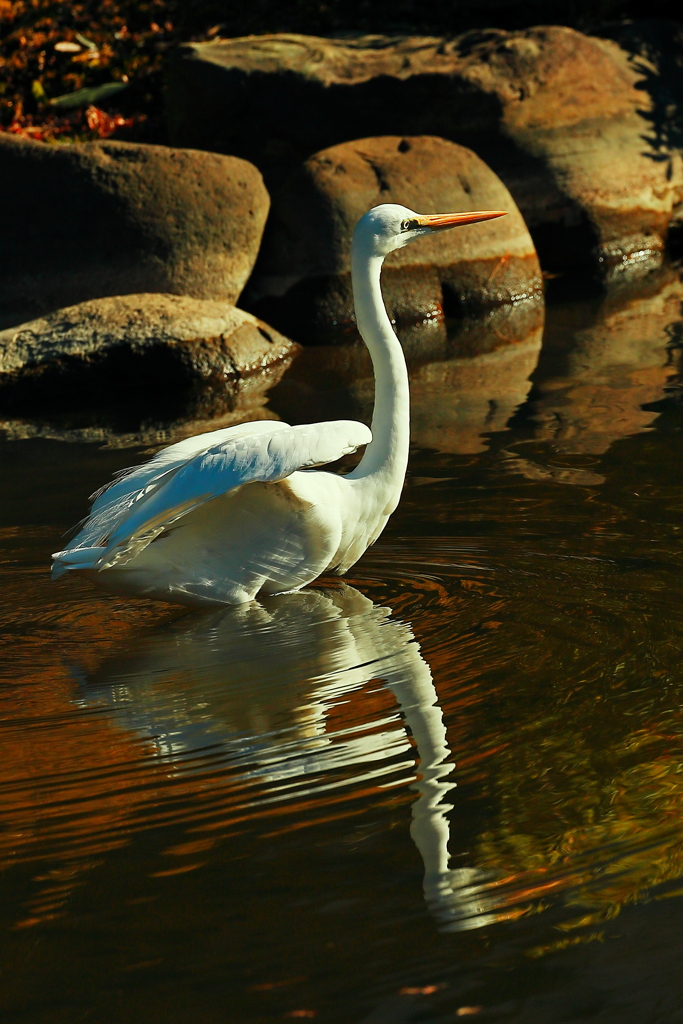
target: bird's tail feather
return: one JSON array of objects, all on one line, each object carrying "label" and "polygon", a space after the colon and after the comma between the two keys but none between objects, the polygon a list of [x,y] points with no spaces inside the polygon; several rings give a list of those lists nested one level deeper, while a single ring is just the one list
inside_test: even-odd
[{"label": "bird's tail feather", "polygon": [[52,578],[57,579],[66,572],[73,569],[80,570],[94,568],[107,549],[102,546],[67,549],[53,553]]}]

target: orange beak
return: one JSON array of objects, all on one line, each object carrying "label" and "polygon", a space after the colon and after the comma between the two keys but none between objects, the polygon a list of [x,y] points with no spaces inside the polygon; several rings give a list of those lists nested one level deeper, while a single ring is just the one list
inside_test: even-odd
[{"label": "orange beak", "polygon": [[479,211],[475,212],[469,212],[446,214],[423,215],[416,218],[418,225],[433,230],[439,230],[476,223],[497,218],[506,215],[508,211]]}]

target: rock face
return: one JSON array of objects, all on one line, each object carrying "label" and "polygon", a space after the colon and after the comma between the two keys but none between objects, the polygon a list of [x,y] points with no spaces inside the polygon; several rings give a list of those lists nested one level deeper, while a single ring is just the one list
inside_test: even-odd
[{"label": "rock face", "polygon": [[112,142],[49,146],[0,134],[0,191],[5,198],[0,246],[0,318],[6,327],[27,317],[92,298],[126,293],[161,292],[234,302],[244,286],[256,258],[270,202],[259,171],[243,160],[211,153]]},{"label": "rock face", "polygon": [[444,311],[458,315],[510,303],[542,306],[542,280],[533,242],[511,195],[493,172],[472,151],[437,137],[394,137],[366,138],[327,149],[309,158],[275,198],[255,272],[244,296],[252,309],[301,341],[323,344],[356,336],[349,256],[353,227],[366,210],[381,203],[399,203],[421,213],[495,209],[510,211],[506,218],[437,233],[389,254],[382,271],[382,287],[389,314],[399,324],[430,323],[433,335],[445,334]]},{"label": "rock face", "polygon": [[264,390],[277,382],[299,348],[260,320],[228,304],[168,295],[144,294],[96,299],[55,312],[43,318],[0,332],[0,406],[5,410],[22,408],[80,408],[143,400],[150,411],[174,409],[180,401],[186,411],[189,402],[195,417],[229,409],[243,392]]},{"label": "rock face", "polygon": [[660,263],[673,208],[683,200],[683,171],[675,140],[651,130],[658,117],[657,71],[647,57],[633,56],[612,40],[590,37],[569,28],[549,25],[511,33],[500,30],[472,31],[454,39],[373,36],[350,39],[328,39],[291,35],[273,35],[190,44],[182,48],[169,69],[169,121],[174,142],[245,156],[258,165],[273,188],[294,167],[315,152],[347,140],[376,135],[436,135],[469,146],[485,160],[509,188],[531,230],[543,265],[550,269],[574,269],[582,263],[606,279],[620,273],[639,274]]}]

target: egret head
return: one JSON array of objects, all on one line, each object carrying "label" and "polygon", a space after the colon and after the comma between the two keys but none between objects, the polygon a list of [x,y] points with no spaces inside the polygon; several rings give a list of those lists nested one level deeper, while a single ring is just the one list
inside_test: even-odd
[{"label": "egret head", "polygon": [[496,218],[505,215],[507,211],[484,211],[443,214],[420,215],[403,206],[395,204],[385,204],[373,208],[358,221],[354,233],[353,246],[362,248],[366,255],[385,257],[392,251],[402,247],[416,239],[434,232]]}]

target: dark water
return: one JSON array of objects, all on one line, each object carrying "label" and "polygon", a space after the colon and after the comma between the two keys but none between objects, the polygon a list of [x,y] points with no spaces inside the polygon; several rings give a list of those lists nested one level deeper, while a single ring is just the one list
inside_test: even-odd
[{"label": "dark water", "polygon": [[[49,428],[5,422],[0,512],[0,1008],[9,1022],[265,1022],[300,1019],[359,1024],[477,1019],[551,1024],[562,1021],[683,1022],[683,535],[683,410],[677,400],[682,288],[674,279],[638,297],[552,307],[542,353],[536,335],[488,357],[414,367],[415,444],[405,496],[385,535],[345,579],[241,609],[196,613],[110,597],[73,578],[51,585],[46,567],[64,529],[83,514],[87,494],[142,451],[47,439]],[[344,406],[367,413],[369,390],[340,356],[311,353],[272,399],[282,415]]]}]

